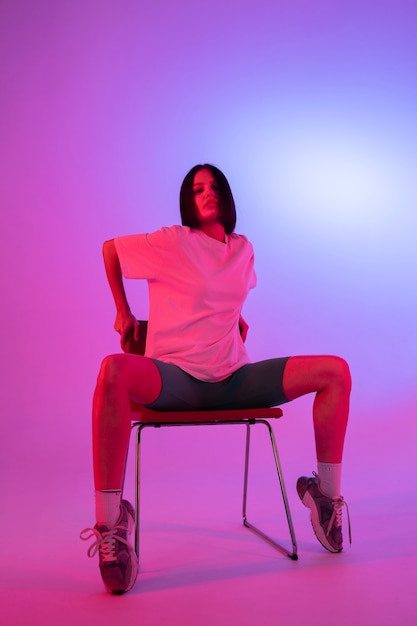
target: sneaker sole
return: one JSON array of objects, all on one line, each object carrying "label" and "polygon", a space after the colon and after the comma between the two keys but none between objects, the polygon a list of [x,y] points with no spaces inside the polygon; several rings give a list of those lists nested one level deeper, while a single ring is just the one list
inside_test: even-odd
[{"label": "sneaker sole", "polygon": [[[129,591],[134,585],[136,581],[138,573],[138,559],[137,555],[133,546],[129,546],[129,551],[131,554],[134,565],[132,569],[132,574],[127,591]],[[132,513],[128,515],[129,520],[128,529],[128,535],[132,536],[135,530],[135,516],[133,508],[129,505],[129,512]]]}]

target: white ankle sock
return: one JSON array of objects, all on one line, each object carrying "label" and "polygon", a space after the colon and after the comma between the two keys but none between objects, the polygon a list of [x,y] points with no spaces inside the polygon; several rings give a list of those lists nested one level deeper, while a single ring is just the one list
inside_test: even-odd
[{"label": "white ankle sock", "polygon": [[120,515],[121,491],[113,491],[110,490],[106,491],[95,491],[96,518],[97,525],[101,526],[103,525],[109,528],[113,528],[116,524]]},{"label": "white ankle sock", "polygon": [[330,463],[318,462],[317,465],[321,491],[328,497],[336,497],[340,496],[341,478],[342,465],[339,463]]}]

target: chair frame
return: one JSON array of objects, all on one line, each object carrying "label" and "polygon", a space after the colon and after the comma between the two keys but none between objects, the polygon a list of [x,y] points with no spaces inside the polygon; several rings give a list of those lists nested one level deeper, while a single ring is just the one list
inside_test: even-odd
[{"label": "chair frame", "polygon": [[[273,429],[268,419],[282,417],[282,411],[278,408],[181,412],[171,411],[164,412],[147,410],[132,403],[132,410],[141,412],[140,419],[132,422],[132,430],[136,429],[135,488],[135,550],[139,558],[140,532],[140,497],[141,475],[141,440],[142,430],[148,427],[159,428],[168,427],[230,425],[234,424],[245,425],[246,433],[243,496],[242,509],[243,525],[249,529],[276,549],[293,560],[298,560],[296,539],[280,461]],[[269,435],[288,525],[292,548],[290,551],[250,522],[247,517],[247,495],[248,487],[251,429],[258,424],[262,424],[267,428]]]},{"label": "chair frame", "polygon": [[[257,535],[279,551],[294,560],[298,560],[296,539],[275,438],[273,430],[268,420],[278,418],[283,415],[281,408],[264,408],[202,411],[153,411],[131,401],[131,411],[137,414],[137,419],[133,419],[132,430],[136,429],[135,490],[135,549],[139,558],[140,522],[141,445],[142,430],[148,427],[160,428],[167,427],[228,425],[237,424],[246,426],[246,435],[243,498],[242,509],[243,524]],[[286,514],[292,549],[288,550],[247,520],[247,496],[249,473],[250,439],[251,430],[256,424],[263,424],[268,430],[275,464]],[[143,355],[145,351],[148,322],[144,320],[139,320],[139,326],[138,339],[134,338],[132,330],[125,338],[123,348],[124,352]]]}]

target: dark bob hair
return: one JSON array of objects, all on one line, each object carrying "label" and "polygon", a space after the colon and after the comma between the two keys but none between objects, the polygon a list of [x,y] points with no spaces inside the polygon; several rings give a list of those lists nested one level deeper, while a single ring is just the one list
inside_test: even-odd
[{"label": "dark bob hair", "polygon": [[233,196],[228,182],[224,174],[216,167],[210,164],[200,164],[193,167],[184,178],[180,191],[180,209],[182,224],[191,228],[199,228],[200,226],[197,217],[197,213],[194,199],[193,186],[195,174],[201,170],[207,170],[211,172],[217,183],[220,203],[220,223],[224,226],[226,234],[230,234],[234,231],[236,223],[236,211]]}]

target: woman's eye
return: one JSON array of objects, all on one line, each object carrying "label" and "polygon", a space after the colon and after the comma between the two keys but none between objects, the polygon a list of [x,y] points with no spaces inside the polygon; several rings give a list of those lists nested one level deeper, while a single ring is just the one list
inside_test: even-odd
[{"label": "woman's eye", "polygon": [[203,190],[200,188],[198,189],[196,189],[194,190],[194,194],[201,194]]}]

